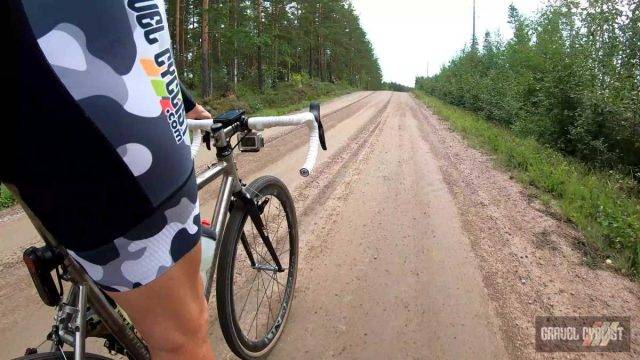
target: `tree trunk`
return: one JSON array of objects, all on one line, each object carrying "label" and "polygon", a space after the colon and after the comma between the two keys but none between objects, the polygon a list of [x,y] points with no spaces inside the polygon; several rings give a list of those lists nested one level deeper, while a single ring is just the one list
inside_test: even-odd
[{"label": "tree trunk", "polygon": [[263,25],[262,12],[262,0],[256,0],[257,14],[257,27],[258,35],[257,58],[258,84],[260,92],[263,92],[264,88],[264,77],[262,51],[263,53],[262,44]]},{"label": "tree trunk", "polygon": [[[223,23],[222,25],[220,21],[215,22],[216,33],[217,31],[216,38],[216,44],[217,64],[220,70],[221,68],[222,70],[223,63],[221,47],[222,47],[222,43],[223,29],[222,30]],[[218,0],[218,3],[219,9],[222,8],[224,0]]]},{"label": "tree trunk", "polygon": [[[232,55],[229,49],[230,49],[228,45],[224,48],[227,50],[227,54],[225,54],[227,75],[227,80],[228,84],[233,83],[233,60],[231,56]],[[228,8],[228,22],[226,28],[227,34],[233,33],[233,8],[234,0],[228,0],[227,4]]]},{"label": "tree trunk", "polygon": [[201,25],[201,78],[201,97],[206,98],[210,96],[211,81],[210,74],[210,70],[209,57],[210,53],[209,40],[209,0],[202,0]]},{"label": "tree trunk", "polygon": [[184,6],[180,0],[176,0],[174,12],[175,24],[173,41],[174,51],[173,57],[176,64],[176,68],[178,69],[178,75],[183,74],[182,53],[184,50],[182,39],[184,36],[182,29],[182,24],[184,20],[182,16]]},{"label": "tree trunk", "polygon": [[322,29],[321,31],[322,23],[322,17],[323,11],[322,4],[319,4],[317,23],[318,47],[318,76],[322,82],[324,73],[323,74],[324,58],[324,50],[322,36]]},{"label": "tree trunk", "polygon": [[181,0],[176,0],[175,5],[175,26],[174,31],[175,29],[174,44],[175,52],[174,56],[176,64],[179,74],[180,74],[182,70],[181,55],[182,50],[181,43],[182,30],[181,27],[182,26],[181,21],[182,20],[181,13],[182,13],[181,8]]},{"label": "tree trunk", "polygon": [[[236,36],[234,36],[234,47],[233,70],[233,76],[234,92],[238,91],[237,90],[238,80],[238,47],[237,43]],[[234,33],[237,29],[238,25],[238,10],[239,0],[234,0],[234,22],[233,27]]]},{"label": "tree trunk", "polygon": [[278,82],[281,80],[282,73],[280,69],[279,70],[278,57],[278,44],[276,39],[274,42],[274,50],[273,54],[274,58],[274,62],[272,65],[275,70],[276,75],[275,76],[275,81]]},{"label": "tree trunk", "polygon": [[178,11],[180,12],[180,52],[178,55],[180,66],[179,66],[181,74],[186,74],[186,58],[185,54],[186,50],[187,30],[187,24],[188,24],[186,15],[187,11],[185,1],[181,1],[178,7]]},{"label": "tree trunk", "polygon": [[310,78],[313,77],[313,50],[311,42],[309,44],[309,54],[308,69],[308,73]]}]

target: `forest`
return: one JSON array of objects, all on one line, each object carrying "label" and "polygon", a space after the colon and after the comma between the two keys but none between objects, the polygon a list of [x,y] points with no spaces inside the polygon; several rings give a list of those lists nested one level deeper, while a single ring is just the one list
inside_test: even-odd
[{"label": "forest", "polygon": [[166,0],[167,12],[174,44],[174,52],[182,81],[202,98],[238,93],[238,87],[256,89],[260,92],[275,88],[280,84],[310,79],[357,88],[377,89],[382,86],[381,69],[370,42],[349,0]]},{"label": "forest", "polygon": [[462,107],[511,130],[519,136],[530,138],[577,158],[592,168],[617,171],[622,174],[640,180],[640,3],[635,0],[559,0],[551,2],[533,16],[524,16],[512,5],[508,10],[509,22],[513,29],[513,37],[505,41],[499,33],[486,33],[481,44],[476,38],[434,77],[416,79],[416,85],[419,89],[448,103]]},{"label": "forest", "polygon": [[383,84],[383,88],[387,90],[399,92],[410,92],[414,89],[412,88],[399,83],[393,82],[384,82]]}]

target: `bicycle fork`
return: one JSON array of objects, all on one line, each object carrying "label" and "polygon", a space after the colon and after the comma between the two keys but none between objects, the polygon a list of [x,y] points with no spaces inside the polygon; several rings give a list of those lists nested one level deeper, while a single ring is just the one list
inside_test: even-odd
[{"label": "bicycle fork", "polygon": [[252,222],[257,230],[264,245],[269,253],[275,264],[275,270],[267,265],[261,265],[257,264],[254,257],[245,234],[243,230],[241,236],[241,242],[246,252],[253,269],[271,271],[284,272],[282,265],[271,240],[265,230],[265,225],[262,220],[261,215],[268,201],[268,198],[261,204],[259,204],[243,188],[242,190],[236,193],[235,196],[243,205],[247,211]]}]

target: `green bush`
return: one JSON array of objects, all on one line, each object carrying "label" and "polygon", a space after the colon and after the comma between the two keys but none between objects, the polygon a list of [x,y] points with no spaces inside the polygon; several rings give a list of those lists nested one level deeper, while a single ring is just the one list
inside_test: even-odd
[{"label": "green bush", "polygon": [[530,137],[587,163],[590,167],[616,170],[640,181],[640,60],[640,2],[636,1],[623,5],[621,0],[592,0],[585,2],[570,0],[552,1],[532,18],[523,17],[514,6],[509,7],[509,19],[514,31],[513,37],[506,42],[498,35],[486,33],[483,45],[467,47],[434,77],[417,79],[416,88],[449,103],[473,111],[490,120],[508,127],[521,136]]},{"label": "green bush", "polygon": [[4,209],[9,207],[15,204],[15,200],[12,195],[6,188],[4,185],[0,185],[0,209]]},{"label": "green bush", "polygon": [[516,173],[519,181],[550,194],[556,201],[564,216],[575,224],[584,234],[592,247],[611,259],[625,273],[640,277],[640,198],[626,191],[634,186],[631,179],[612,172],[605,172],[593,170],[581,163],[531,139],[519,137],[505,127],[493,124],[474,114],[418,92],[417,96],[423,100],[437,114],[449,122],[454,130],[461,133],[474,144],[495,154],[499,162]]}]

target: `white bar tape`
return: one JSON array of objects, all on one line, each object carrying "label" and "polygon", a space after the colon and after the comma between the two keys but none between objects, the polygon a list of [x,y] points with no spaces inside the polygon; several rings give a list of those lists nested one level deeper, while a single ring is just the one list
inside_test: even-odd
[{"label": "white bar tape", "polygon": [[211,119],[207,119],[209,120],[187,120],[187,122],[189,129],[194,130],[209,130],[213,124],[213,120]]},{"label": "white bar tape", "polygon": [[306,125],[309,130],[310,142],[305,162],[303,166],[300,170],[300,174],[304,177],[309,176],[315,165],[319,150],[319,133],[318,126],[312,113],[308,112],[299,114],[286,116],[268,117],[257,117],[248,119],[248,127],[257,131],[261,131],[268,128],[287,126]]},{"label": "white bar tape", "polygon": [[191,156],[192,160],[195,160],[202,144],[202,135],[201,131],[195,130],[197,131],[193,131],[191,142],[192,140],[191,147]]},{"label": "white bar tape", "polygon": [[202,144],[202,137],[201,130],[209,130],[213,124],[213,120],[187,120],[188,127],[192,133],[191,156],[192,160],[195,160],[200,149]]},{"label": "white bar tape", "polygon": [[309,111],[304,113],[284,116],[262,117],[255,117],[248,120],[250,128],[259,131],[269,128],[285,126],[292,126],[306,124],[309,122],[315,123],[315,119],[313,115]]}]

